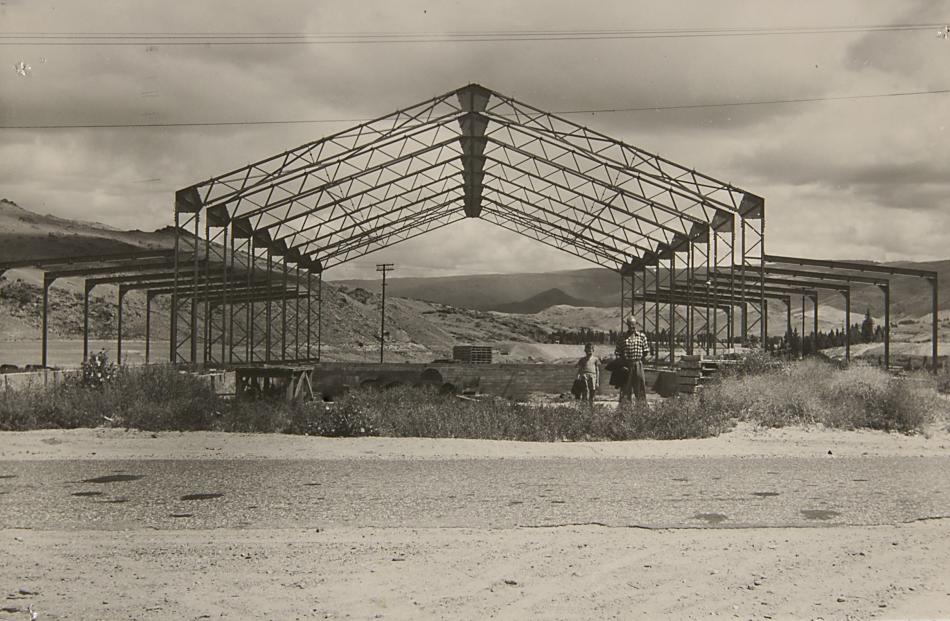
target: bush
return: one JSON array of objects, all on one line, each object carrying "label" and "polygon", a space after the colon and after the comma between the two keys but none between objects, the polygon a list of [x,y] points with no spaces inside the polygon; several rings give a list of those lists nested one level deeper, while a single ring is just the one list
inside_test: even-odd
[{"label": "bush", "polygon": [[165,430],[204,430],[211,429],[219,408],[219,402],[211,385],[195,375],[177,371],[172,365],[157,365],[137,368],[122,368],[105,392],[114,394],[116,399],[110,419],[113,425],[152,431]]},{"label": "bush", "polygon": [[726,418],[704,411],[688,398],[661,401],[652,406],[636,404],[617,409],[574,402],[546,404],[515,403],[502,399],[465,400],[430,389],[401,387],[383,390],[366,389],[349,393],[330,407],[320,403],[304,406],[304,419],[294,426],[294,432],[336,436],[382,435],[396,437],[464,438],[531,441],[625,440],[646,438],[669,439],[717,435],[731,424]]},{"label": "bush", "polygon": [[115,364],[110,362],[107,354],[105,350],[101,350],[82,363],[81,370],[82,384],[87,387],[99,388],[114,380],[117,370]]},{"label": "bush", "polygon": [[219,431],[249,433],[280,433],[288,431],[291,427],[294,416],[300,407],[278,399],[235,399],[228,401],[219,401],[212,428]]},{"label": "bush", "polygon": [[936,374],[936,390],[942,394],[950,394],[950,367],[943,367],[943,369]]},{"label": "bush", "polygon": [[[173,366],[153,366],[137,368],[121,368],[114,372],[88,374],[87,369],[77,376],[69,376],[60,384],[49,387],[31,387],[21,390],[5,391],[0,402],[0,428],[10,430],[112,426],[152,430],[195,430],[211,428],[218,401],[211,386],[195,376],[178,372]],[[88,368],[103,368],[98,363]]]},{"label": "bush", "polygon": [[843,370],[815,358],[796,363],[792,363],[757,375],[726,377],[704,389],[699,398],[704,408],[722,417],[731,416],[767,427],[781,427],[790,425],[820,423],[829,427],[849,429],[864,428],[910,433],[922,430],[942,405],[933,389],[926,383],[895,377],[875,367],[855,365]]},{"label": "bush", "polygon": [[351,398],[342,400],[336,404],[330,405],[321,401],[312,401],[295,408],[294,413],[287,431],[291,433],[305,435],[315,435],[329,437],[353,437],[378,435],[377,429],[370,417],[364,409],[360,400]]}]

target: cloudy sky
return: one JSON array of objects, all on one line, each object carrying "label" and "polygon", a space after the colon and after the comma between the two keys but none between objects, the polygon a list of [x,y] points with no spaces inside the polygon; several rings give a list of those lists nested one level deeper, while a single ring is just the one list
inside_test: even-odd
[{"label": "cloudy sky", "polygon": [[[479,3],[402,0],[171,1],[159,0],[0,0],[0,196],[36,211],[128,228],[153,229],[171,223],[174,190],[474,81],[766,197],[768,252],[827,258],[912,259],[950,258],[950,52],[950,40],[936,35],[950,20],[950,2],[914,0],[760,1],[601,2],[485,0]],[[541,271],[590,266],[583,261],[479,221],[466,221],[334,269],[330,278],[370,275],[376,262],[395,262],[400,275]],[[275,37],[250,38],[259,33],[308,35],[304,45]],[[181,34],[207,34],[200,45],[182,45]],[[460,33],[493,33],[463,41]],[[264,121],[312,122],[220,125]]]}]

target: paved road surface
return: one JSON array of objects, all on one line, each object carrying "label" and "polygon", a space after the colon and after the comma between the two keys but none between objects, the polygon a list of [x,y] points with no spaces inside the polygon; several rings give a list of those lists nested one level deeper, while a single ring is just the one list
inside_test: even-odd
[{"label": "paved road surface", "polygon": [[390,460],[173,460],[0,462],[0,528],[69,529],[124,529],[261,528],[349,526],[510,528],[582,524],[649,527],[708,528],[895,524],[950,516],[950,457],[836,457],[819,458],[557,459]]}]

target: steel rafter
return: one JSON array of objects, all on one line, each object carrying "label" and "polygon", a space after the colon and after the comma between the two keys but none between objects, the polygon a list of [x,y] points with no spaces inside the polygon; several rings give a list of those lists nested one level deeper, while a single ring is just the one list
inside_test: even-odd
[{"label": "steel rafter", "polygon": [[319,165],[327,166],[361,154],[388,137],[400,135],[428,125],[456,117],[461,110],[458,100],[458,91],[451,91],[440,96],[381,117],[243,167],[235,169],[225,174],[186,188],[198,200],[197,208],[225,205],[244,199],[249,192],[258,191],[263,187],[268,187],[295,175],[304,173]]},{"label": "steel rafter", "polygon": [[[652,295],[654,332],[658,334],[662,318],[669,332],[671,356],[680,341],[691,347],[693,284],[688,275],[711,265],[760,265],[764,247],[764,200],[754,195],[473,84],[180,190],[176,195],[175,282],[172,293],[172,361],[200,361],[222,363],[243,357],[246,361],[296,359],[312,333],[312,275],[339,264],[470,217],[477,217],[620,272],[634,259],[651,266],[652,290],[670,291],[666,297]],[[267,281],[278,279],[295,297],[261,300],[228,299],[228,284],[252,280],[260,270]],[[764,287],[751,291],[721,287],[716,273],[713,295],[751,297],[765,328]],[[224,291],[212,301],[210,279],[199,285],[198,274],[222,263]],[[716,331],[732,341],[732,319]]]}]

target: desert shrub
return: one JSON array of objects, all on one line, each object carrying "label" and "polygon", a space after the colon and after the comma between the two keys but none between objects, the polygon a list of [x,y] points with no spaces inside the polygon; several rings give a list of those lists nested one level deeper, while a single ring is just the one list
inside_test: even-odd
[{"label": "desert shrub", "polygon": [[117,368],[115,364],[109,361],[108,356],[105,350],[101,350],[90,357],[82,363],[81,370],[81,381],[84,386],[94,388],[100,388],[114,380],[117,372]]},{"label": "desert shrub", "polygon": [[729,413],[717,408],[706,407],[701,394],[697,396],[679,396],[662,400],[650,405],[639,403],[617,408],[618,416],[622,417],[621,424],[614,427],[611,434],[607,435],[607,439],[649,439],[666,440],[709,437],[718,435],[732,427],[735,419]]},{"label": "desert shrub", "polygon": [[355,437],[379,435],[371,415],[365,407],[363,400],[352,396],[361,393],[367,393],[372,391],[358,391],[333,404],[329,404],[322,401],[312,401],[295,407],[287,431],[295,434],[331,437]]},{"label": "desert shrub", "polygon": [[212,386],[207,382],[192,374],[180,372],[170,365],[155,365],[135,368],[123,367],[103,392],[112,397],[110,421],[113,425],[146,430],[205,430],[211,428],[219,405]]},{"label": "desert shrub", "polygon": [[782,366],[782,362],[772,356],[772,354],[763,350],[755,349],[744,353],[735,361],[730,364],[722,365],[721,370],[722,377],[742,377],[750,375],[758,375],[774,371]]},{"label": "desert shrub", "polygon": [[761,372],[730,376],[726,375],[704,388],[697,398],[702,409],[721,418],[734,418],[738,420],[749,421],[768,427],[779,427],[814,422],[820,415],[822,408],[811,387],[815,380],[817,362],[809,360],[801,363],[783,365]]},{"label": "desert shrub", "polygon": [[874,367],[856,365],[843,369],[817,359],[808,359],[755,375],[726,377],[706,387],[698,398],[702,408],[714,412],[723,417],[733,417],[767,427],[781,427],[790,425],[820,423],[829,427],[849,429],[864,428],[910,433],[922,430],[942,404],[930,384],[896,377]]},{"label": "desert shrub", "polygon": [[50,386],[31,386],[23,389],[5,391],[0,399],[0,427],[7,429],[68,428],[110,426],[155,430],[194,430],[210,428],[217,405],[217,399],[210,385],[189,374],[179,373],[170,365],[134,368],[120,368],[113,372],[89,375],[85,368],[81,374],[67,377],[62,383]]},{"label": "desert shrub", "polygon": [[299,405],[288,403],[281,399],[236,399],[225,402],[220,400],[214,414],[214,420],[212,428],[219,431],[249,433],[282,433],[291,429],[295,413],[299,409]]},{"label": "desert shrub", "polygon": [[936,382],[935,387],[938,392],[942,394],[950,394],[950,367],[945,366],[935,375]]},{"label": "desert shrub", "polygon": [[730,424],[727,418],[701,409],[688,399],[675,399],[648,406],[640,404],[617,408],[588,405],[580,402],[558,403],[517,403],[497,398],[465,400],[430,389],[401,387],[384,390],[366,389],[351,392],[329,407],[321,403],[305,406],[305,419],[294,425],[295,432],[335,436],[380,435],[400,437],[464,438],[531,441],[558,441],[625,440],[647,438],[668,439],[717,435]]}]

